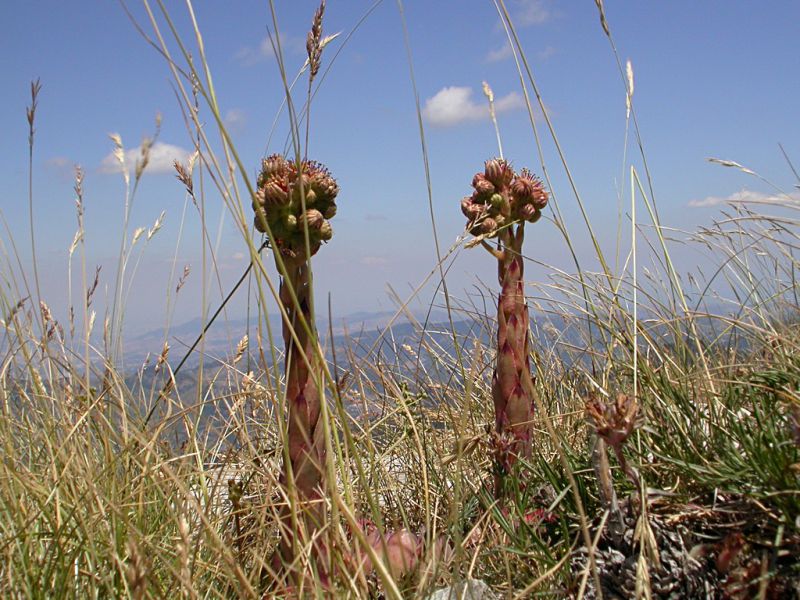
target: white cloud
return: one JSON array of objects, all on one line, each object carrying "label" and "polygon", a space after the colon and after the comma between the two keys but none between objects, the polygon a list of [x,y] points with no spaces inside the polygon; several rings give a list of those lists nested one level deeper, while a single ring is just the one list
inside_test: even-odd
[{"label": "white cloud", "polygon": [[743,189],[726,197],[710,196],[703,199],[689,201],[688,206],[695,208],[703,208],[716,206],[724,204],[746,203],[777,204],[800,202],[800,194],[795,193],[786,195],[770,195],[746,189]]},{"label": "white cloud", "polygon": [[246,124],[247,120],[246,114],[242,109],[232,108],[226,112],[223,118],[223,121],[226,127],[235,131],[241,131]]},{"label": "white cloud", "polygon": [[507,40],[504,45],[498,48],[489,51],[485,58],[484,57],[484,62],[489,63],[498,62],[509,58],[513,55],[512,48],[509,42]]},{"label": "white cloud", "polygon": [[[276,39],[266,36],[257,47],[243,47],[236,53],[235,58],[242,64],[246,66],[251,66],[265,60],[274,58],[276,54],[273,45]],[[305,52],[305,38],[281,33],[279,36],[281,49],[284,56],[288,53],[295,54]]]},{"label": "white cloud", "polygon": [[[465,86],[450,86],[442,89],[432,97],[427,99],[422,112],[425,119],[433,125],[445,127],[457,125],[465,122],[482,120],[489,118],[489,110],[487,101],[476,103],[472,98],[473,90]],[[524,100],[518,93],[512,92],[495,100],[495,113],[507,112],[524,107]]]},{"label": "white cloud", "polygon": [[[160,173],[174,173],[174,160],[186,163],[190,156],[190,152],[177,146],[160,142],[155,142],[150,149],[148,162],[145,172],[153,174]],[[100,165],[100,172],[105,173],[120,173],[123,169],[113,151],[103,158]],[[141,146],[124,150],[124,160],[129,172],[133,173],[137,160],[141,160]]]}]

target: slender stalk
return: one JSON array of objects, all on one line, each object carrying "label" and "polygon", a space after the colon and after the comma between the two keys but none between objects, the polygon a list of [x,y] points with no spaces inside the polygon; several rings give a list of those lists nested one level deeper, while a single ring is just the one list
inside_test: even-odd
[{"label": "slender stalk", "polygon": [[[41,299],[41,294],[38,270],[38,262],[36,253],[35,232],[35,224],[33,202],[33,163],[35,128],[35,119],[38,102],[38,96],[42,87],[39,79],[31,82],[31,104],[26,110],[26,114],[29,127],[28,150],[28,201],[32,267],[33,267],[34,283],[36,293],[35,304],[37,308]],[[46,343],[45,326],[43,317],[39,314],[39,321],[41,328],[43,343]]]}]

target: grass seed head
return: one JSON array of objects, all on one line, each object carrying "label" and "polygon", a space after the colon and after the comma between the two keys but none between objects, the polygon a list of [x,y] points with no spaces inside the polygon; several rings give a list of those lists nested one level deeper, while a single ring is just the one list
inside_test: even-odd
[{"label": "grass seed head", "polygon": [[311,29],[307,35],[306,46],[310,69],[310,81],[313,81],[317,75],[321,64],[322,42],[322,22],[325,9],[325,0],[322,0],[313,17]]}]

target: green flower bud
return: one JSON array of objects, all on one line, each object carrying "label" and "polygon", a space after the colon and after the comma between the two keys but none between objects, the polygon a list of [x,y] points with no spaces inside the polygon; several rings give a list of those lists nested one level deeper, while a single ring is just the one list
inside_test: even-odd
[{"label": "green flower bud", "polygon": [[252,206],[253,210],[257,210],[261,207],[263,207],[265,203],[265,199],[264,192],[263,188],[258,188],[255,193],[253,199]]},{"label": "green flower bud", "polygon": [[332,237],[332,227],[328,221],[323,221],[318,233],[320,239],[324,241],[329,241]]},{"label": "green flower bud", "polygon": [[254,225],[257,231],[262,233],[266,233],[266,227],[267,219],[266,214],[263,207],[258,206],[255,210]]},{"label": "green flower bud", "polygon": [[337,211],[337,206],[335,203],[331,203],[323,212],[323,215],[325,219],[330,219],[334,217],[336,215]]}]

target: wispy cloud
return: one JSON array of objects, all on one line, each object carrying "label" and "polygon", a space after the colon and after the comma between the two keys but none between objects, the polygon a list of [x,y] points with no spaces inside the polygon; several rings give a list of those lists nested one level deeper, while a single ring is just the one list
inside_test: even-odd
[{"label": "wispy cloud", "polygon": [[359,260],[360,264],[367,266],[384,266],[389,263],[386,258],[374,256],[366,256]]},{"label": "wispy cloud", "polygon": [[[257,47],[243,47],[236,53],[235,57],[243,66],[251,66],[261,62],[275,57],[274,39],[267,36],[260,43]],[[299,36],[282,33],[279,36],[281,48],[284,55],[288,53],[293,54],[303,53],[305,50],[305,39]]]},{"label": "wispy cloud", "polygon": [[223,121],[226,127],[234,131],[239,131],[243,130],[245,125],[246,125],[247,119],[246,113],[241,109],[237,108],[233,108],[228,110],[223,117]]},{"label": "wispy cloud", "polygon": [[65,156],[55,156],[45,161],[46,168],[60,181],[65,182],[73,180],[76,164]]},{"label": "wispy cloud", "polygon": [[785,195],[770,195],[746,189],[743,189],[726,197],[716,196],[709,196],[703,199],[696,199],[688,202],[688,206],[695,208],[703,208],[716,206],[726,204],[749,203],[756,204],[779,204],[800,202],[800,193],[796,193]]},{"label": "wispy cloud", "polygon": [[549,3],[545,0],[516,0],[512,5],[512,17],[516,26],[523,27],[542,24],[550,20],[553,16],[553,12],[549,7]]},{"label": "wispy cloud", "polygon": [[[498,62],[509,59],[513,56],[512,48],[509,42],[507,40],[505,44],[497,48],[490,50],[484,58],[484,63],[491,63]],[[543,49],[535,53],[536,58],[540,61],[545,61],[557,53],[555,47],[548,45]]]},{"label": "wispy cloud", "polygon": [[72,167],[72,162],[68,158],[61,156],[57,156],[51,158],[46,161],[46,165],[51,168],[59,170],[68,168]]},{"label": "wispy cloud", "polygon": [[541,61],[545,61],[557,53],[557,51],[555,47],[548,45],[543,49],[536,54],[537,58]]},{"label": "wispy cloud", "polygon": [[504,45],[498,48],[489,51],[484,59],[484,63],[492,63],[502,61],[508,59],[513,55],[512,48],[509,42],[507,40]]},{"label": "wispy cloud", "polygon": [[[487,102],[476,102],[472,99],[473,91],[470,87],[463,86],[450,86],[442,89],[433,96],[427,99],[422,112],[425,119],[434,126],[448,127],[467,122],[488,119],[490,115]],[[518,93],[512,92],[504,96],[495,99],[495,109],[497,113],[507,112],[524,107],[524,100]]]},{"label": "wispy cloud", "polygon": [[[160,142],[155,142],[150,149],[146,172],[151,174],[164,173],[174,173],[174,160],[184,163],[188,161],[191,153],[183,148],[173,145]],[[100,173],[118,173],[122,171],[122,167],[113,152],[103,158],[100,165]],[[124,150],[124,161],[130,172],[134,171],[136,162],[141,159],[141,146]]]}]

